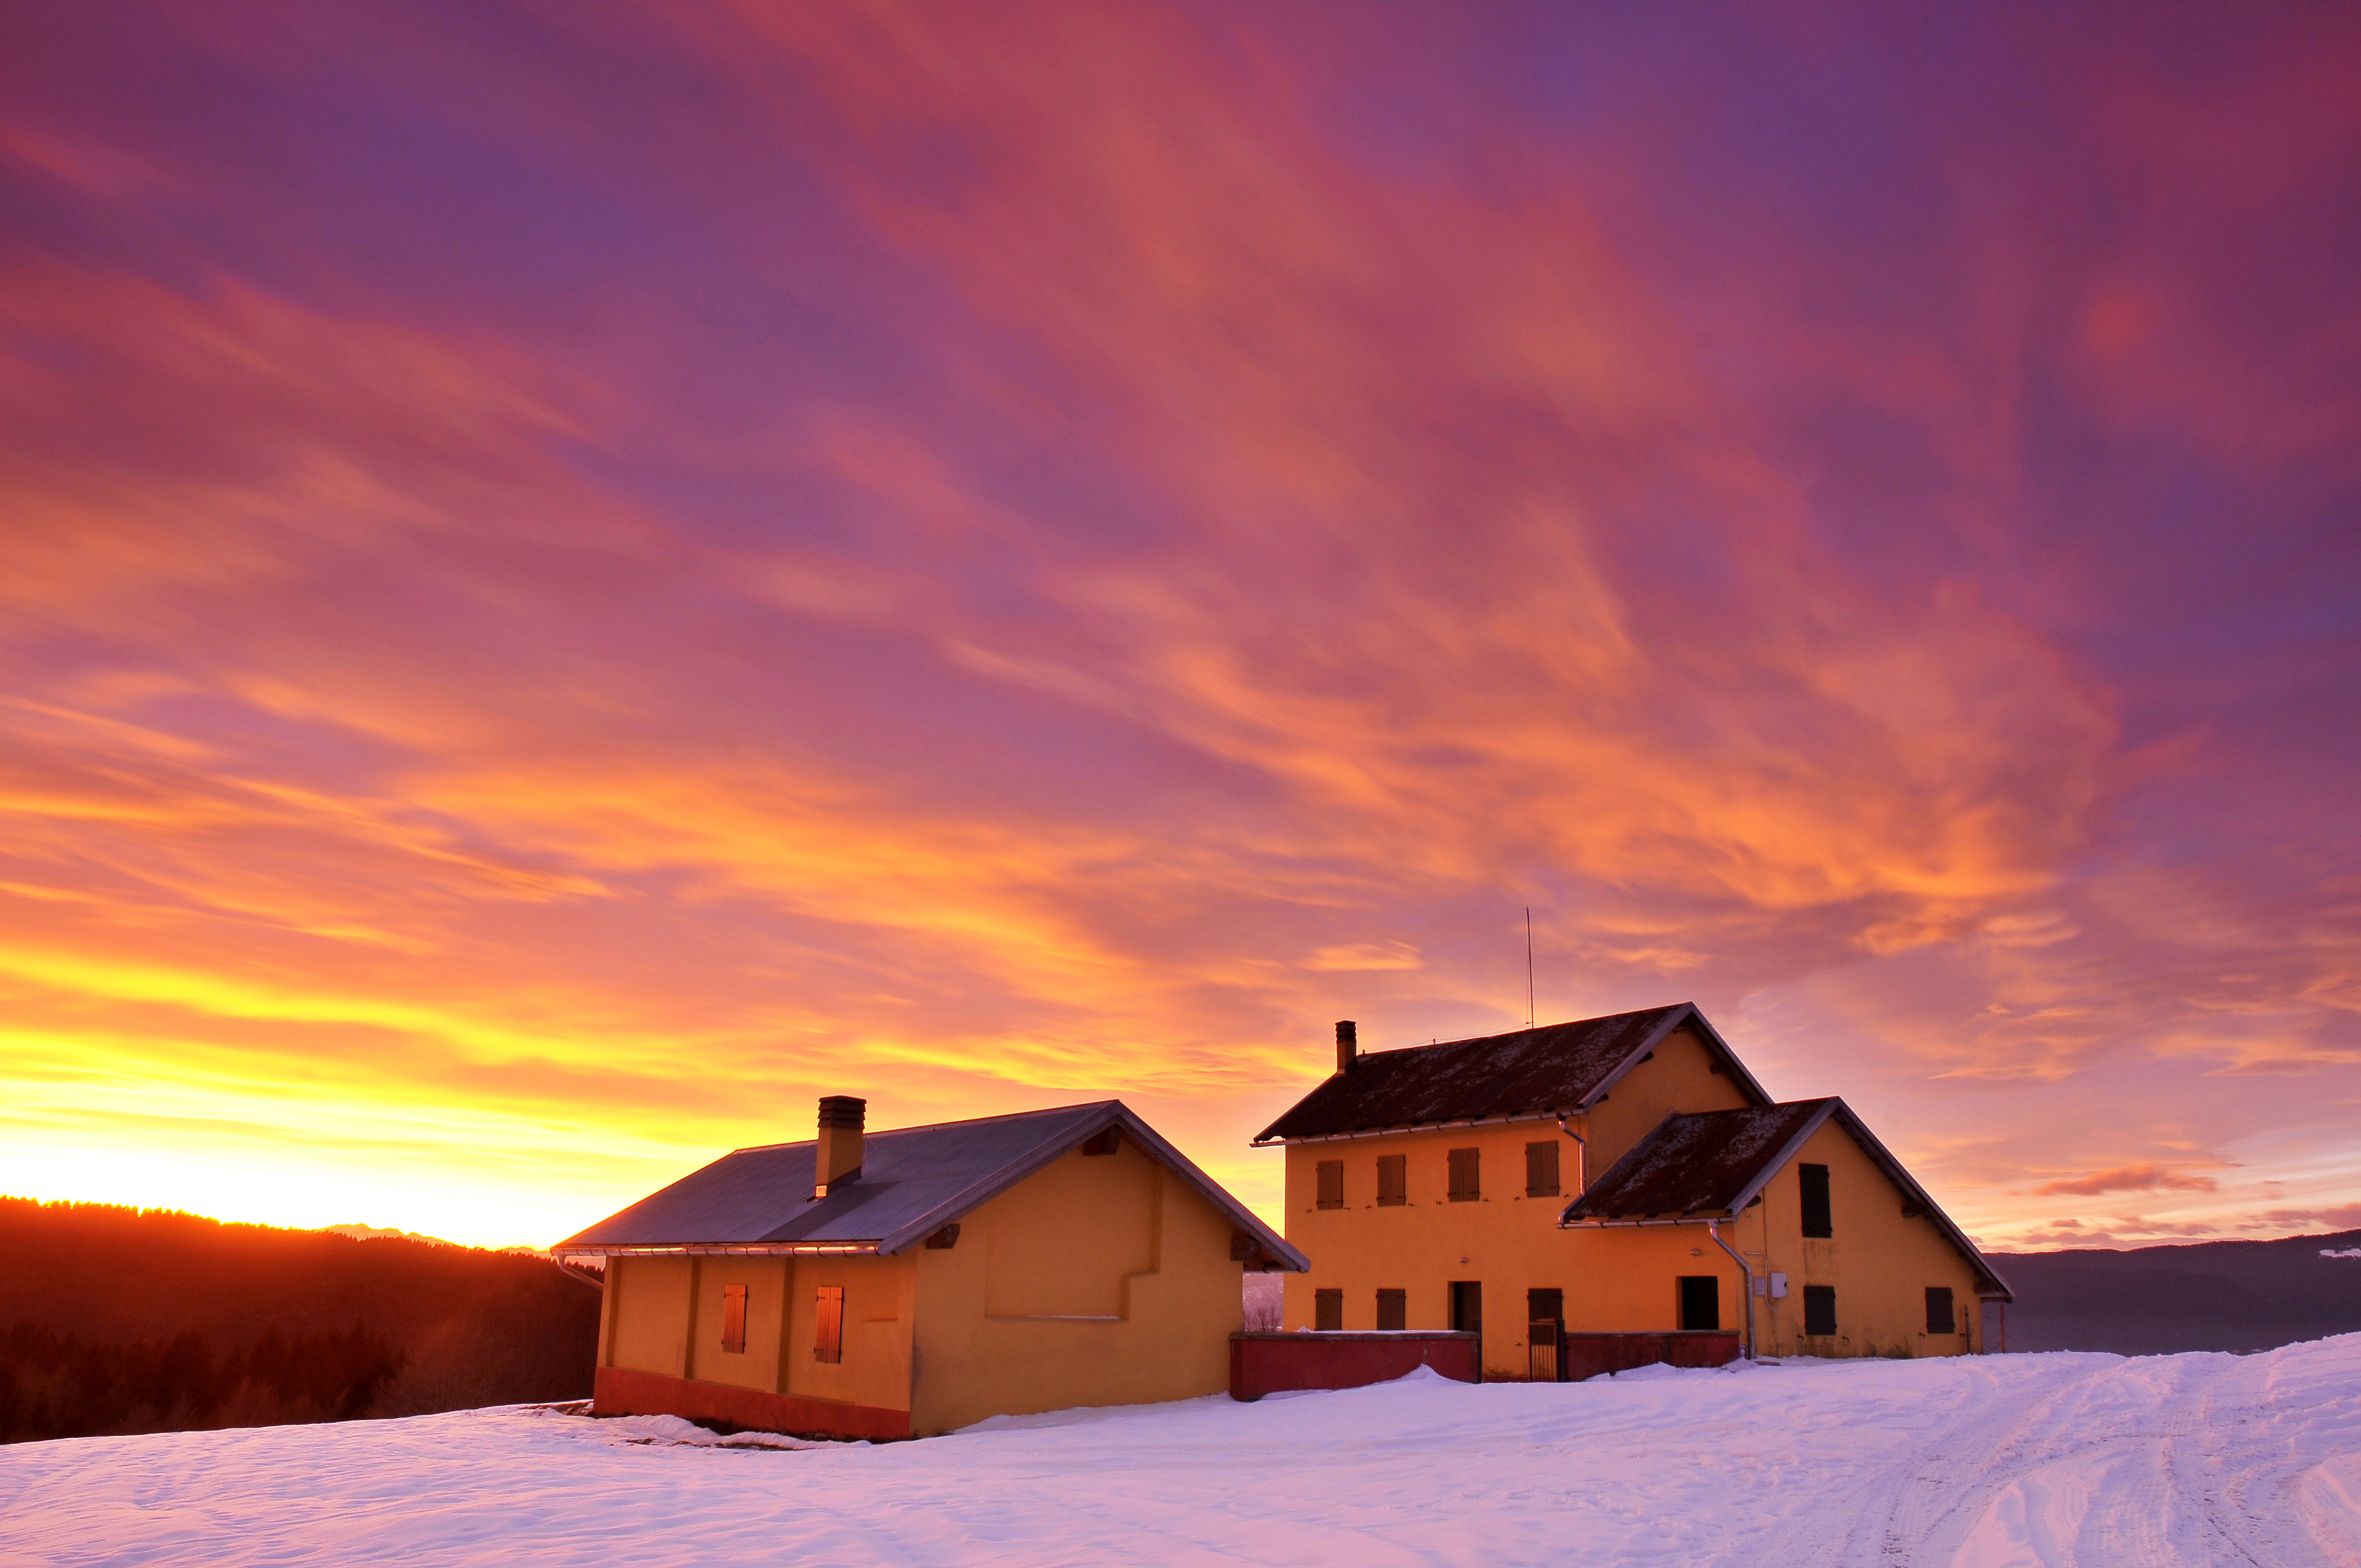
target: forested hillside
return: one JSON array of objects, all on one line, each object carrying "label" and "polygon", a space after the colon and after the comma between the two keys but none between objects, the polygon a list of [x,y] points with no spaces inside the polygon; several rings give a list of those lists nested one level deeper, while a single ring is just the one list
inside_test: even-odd
[{"label": "forested hillside", "polygon": [[401,1239],[368,1239],[225,1223],[172,1212],[0,1198],[0,1441],[406,1415],[588,1394],[599,1304],[598,1290],[539,1258]]},{"label": "forested hillside", "polygon": [[2216,1242],[2124,1250],[2078,1249],[2036,1254],[1991,1254],[1991,1260],[2017,1293],[2008,1314],[2008,1350],[2096,1350],[2137,1354],[2201,1351],[2251,1352],[2361,1329],[2361,1231],[2279,1240]]}]

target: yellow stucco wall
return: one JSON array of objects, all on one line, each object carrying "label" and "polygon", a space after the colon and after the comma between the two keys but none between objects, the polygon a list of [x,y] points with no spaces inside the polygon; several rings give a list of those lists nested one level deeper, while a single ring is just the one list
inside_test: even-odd
[{"label": "yellow stucco wall", "polygon": [[[963,1218],[957,1245],[886,1258],[860,1255],[640,1257],[610,1258],[603,1343],[608,1365],[801,1397],[911,1411],[913,1431],[926,1436],[997,1414],[1163,1400],[1218,1392],[1228,1386],[1228,1335],[1242,1325],[1241,1265],[1230,1257],[1232,1220],[1127,1139],[1112,1156],[1067,1155]],[[813,1357],[818,1289],[825,1285],[844,1289],[843,1360],[830,1364]],[[741,1354],[720,1348],[725,1287],[748,1286],[747,1347]]]},{"label": "yellow stucco wall", "polygon": [[1232,1221],[1127,1140],[1113,1156],[1068,1155],[965,1217],[955,1248],[915,1253],[917,1336],[911,1421],[920,1435],[950,1431],[994,1414],[1167,1400],[1217,1392],[1228,1385],[1228,1335],[1242,1326],[1241,1265],[1229,1257]]},{"label": "yellow stucco wall", "polygon": [[607,1277],[609,1328],[608,1365],[677,1376],[686,1376],[692,1259],[669,1257],[609,1258]]},{"label": "yellow stucco wall", "polygon": [[[1481,1282],[1486,1376],[1515,1379],[1528,1375],[1527,1291],[1562,1290],[1567,1329],[1577,1332],[1665,1331],[1679,1327],[1679,1277],[1716,1277],[1722,1328],[1742,1328],[1746,1299],[1741,1269],[1698,1226],[1559,1231],[1555,1223],[1577,1180],[1574,1147],[1550,1121],[1288,1146],[1285,1197],[1287,1237],[1312,1260],[1311,1271],[1285,1279],[1283,1326],[1313,1327],[1317,1289],[1342,1289],[1345,1329],[1375,1329],[1378,1289],[1404,1289],[1409,1329],[1448,1328],[1452,1280]],[[1902,1193],[1833,1121],[1773,1179],[1762,1205],[1720,1228],[1761,1274],[1788,1273],[1789,1298],[1755,1299],[1761,1354],[1949,1354],[1973,1348],[1970,1334],[1926,1335],[1924,1288],[1950,1285],[1960,1327],[1975,1326],[1975,1274],[1930,1219],[1902,1217]],[[1670,1113],[1733,1109],[1750,1102],[1733,1078],[1714,1072],[1704,1043],[1684,1029],[1672,1036],[1572,1127],[1588,1142],[1587,1173],[1594,1179]],[[1810,1242],[1802,1237],[1795,1162],[1830,1166],[1835,1238]],[[1525,1145],[1550,1139],[1560,1142],[1560,1196],[1525,1198]],[[1835,1285],[1840,1332],[1833,1341],[1803,1342],[1803,1287]],[[1447,1151],[1470,1146],[1481,1150],[1482,1200],[1449,1202]],[[1377,1206],[1377,1158],[1405,1155],[1408,1204]],[[1323,1212],[1316,1207],[1318,1163],[1344,1161],[1345,1207]]]},{"label": "yellow stucco wall", "polygon": [[[1836,1120],[1829,1121],[1767,1186],[1762,1205],[1740,1219],[1734,1245],[1767,1255],[1750,1258],[1759,1272],[1786,1272],[1790,1293],[1784,1299],[1757,1299],[1757,1331],[1762,1354],[1935,1355],[1972,1352],[1979,1321],[1976,1273],[1931,1218],[1903,1215],[1904,1195]],[[1824,1240],[1801,1236],[1799,1164],[1825,1164],[1830,1170],[1832,1236]],[[1839,1333],[1831,1340],[1805,1337],[1803,1288],[1808,1284],[1835,1287]],[[1960,1332],[1939,1336],[1926,1333],[1925,1288],[1950,1287]]]}]

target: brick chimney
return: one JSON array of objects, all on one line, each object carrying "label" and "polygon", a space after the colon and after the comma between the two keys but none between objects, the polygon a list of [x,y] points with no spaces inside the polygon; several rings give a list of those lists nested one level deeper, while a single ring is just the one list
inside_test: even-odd
[{"label": "brick chimney", "polygon": [[1346,1020],[1335,1022],[1336,1070],[1340,1073],[1351,1071],[1357,1060],[1357,1044],[1356,1025],[1355,1021]]},{"label": "brick chimney", "polygon": [[818,1104],[815,1199],[823,1198],[836,1182],[858,1177],[862,1165],[865,1100],[839,1095],[820,1098]]}]

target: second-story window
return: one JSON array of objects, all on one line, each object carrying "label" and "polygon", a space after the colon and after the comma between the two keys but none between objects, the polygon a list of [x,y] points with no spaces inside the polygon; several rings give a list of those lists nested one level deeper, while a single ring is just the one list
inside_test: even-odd
[{"label": "second-story window", "polygon": [[747,1287],[741,1283],[724,1286],[721,1338],[721,1350],[730,1354],[743,1354],[745,1350],[747,1306]]},{"label": "second-story window", "polygon": [[1526,1146],[1526,1197],[1555,1196],[1560,1194],[1559,1146],[1555,1141],[1529,1143]]},{"label": "second-story window", "polygon": [[1450,1201],[1476,1201],[1481,1197],[1479,1174],[1480,1150],[1476,1148],[1451,1149],[1448,1154],[1448,1171],[1449,1177],[1448,1198]]},{"label": "second-story window", "polygon": [[1802,1164],[1798,1168],[1802,1234],[1806,1237],[1829,1238],[1833,1235],[1829,1168],[1824,1165]]},{"label": "second-story window", "polygon": [[1397,1154],[1379,1157],[1378,1160],[1378,1188],[1377,1201],[1379,1206],[1401,1206],[1407,1203],[1406,1156]]},{"label": "second-story window", "polygon": [[1317,1182],[1316,1208],[1323,1210],[1341,1209],[1345,1206],[1344,1187],[1344,1162],[1340,1160],[1319,1161],[1316,1168]]}]

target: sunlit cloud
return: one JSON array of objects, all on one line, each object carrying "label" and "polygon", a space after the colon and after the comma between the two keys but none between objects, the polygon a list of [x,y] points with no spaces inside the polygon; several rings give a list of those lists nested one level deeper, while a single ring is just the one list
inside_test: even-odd
[{"label": "sunlit cloud", "polygon": [[[1354,1016],[1378,1048],[1521,1022],[1528,906],[1543,1015],[1697,999],[1780,1093],[1845,1093],[1984,1237],[2037,1245],[2312,1223],[2356,1157],[2316,1108],[2361,1094],[2361,870],[2342,812],[2355,443],[2353,237],[2321,226],[2361,162],[2350,24],[2311,18],[2198,82],[2152,29],[1970,31],[1946,77],[1902,102],[1765,23],[1665,51],[1641,17],[1386,13],[1345,45],[1283,15],[1207,7],[526,9],[511,46],[457,18],[326,5],[239,23],[170,9],[104,40],[56,18],[1,65],[0,180],[22,214],[0,258],[0,987],[12,1028],[0,1080],[26,1141],[0,1181],[53,1196],[187,1192],[263,1219],[349,1149],[304,1215],[541,1240],[723,1146],[801,1134],[815,1093],[866,1092],[879,1125],[1122,1093],[1266,1209],[1277,1175],[1243,1140],[1321,1071],[1329,1021]],[[1866,60],[1913,49],[1903,20],[1855,16]]]}]

